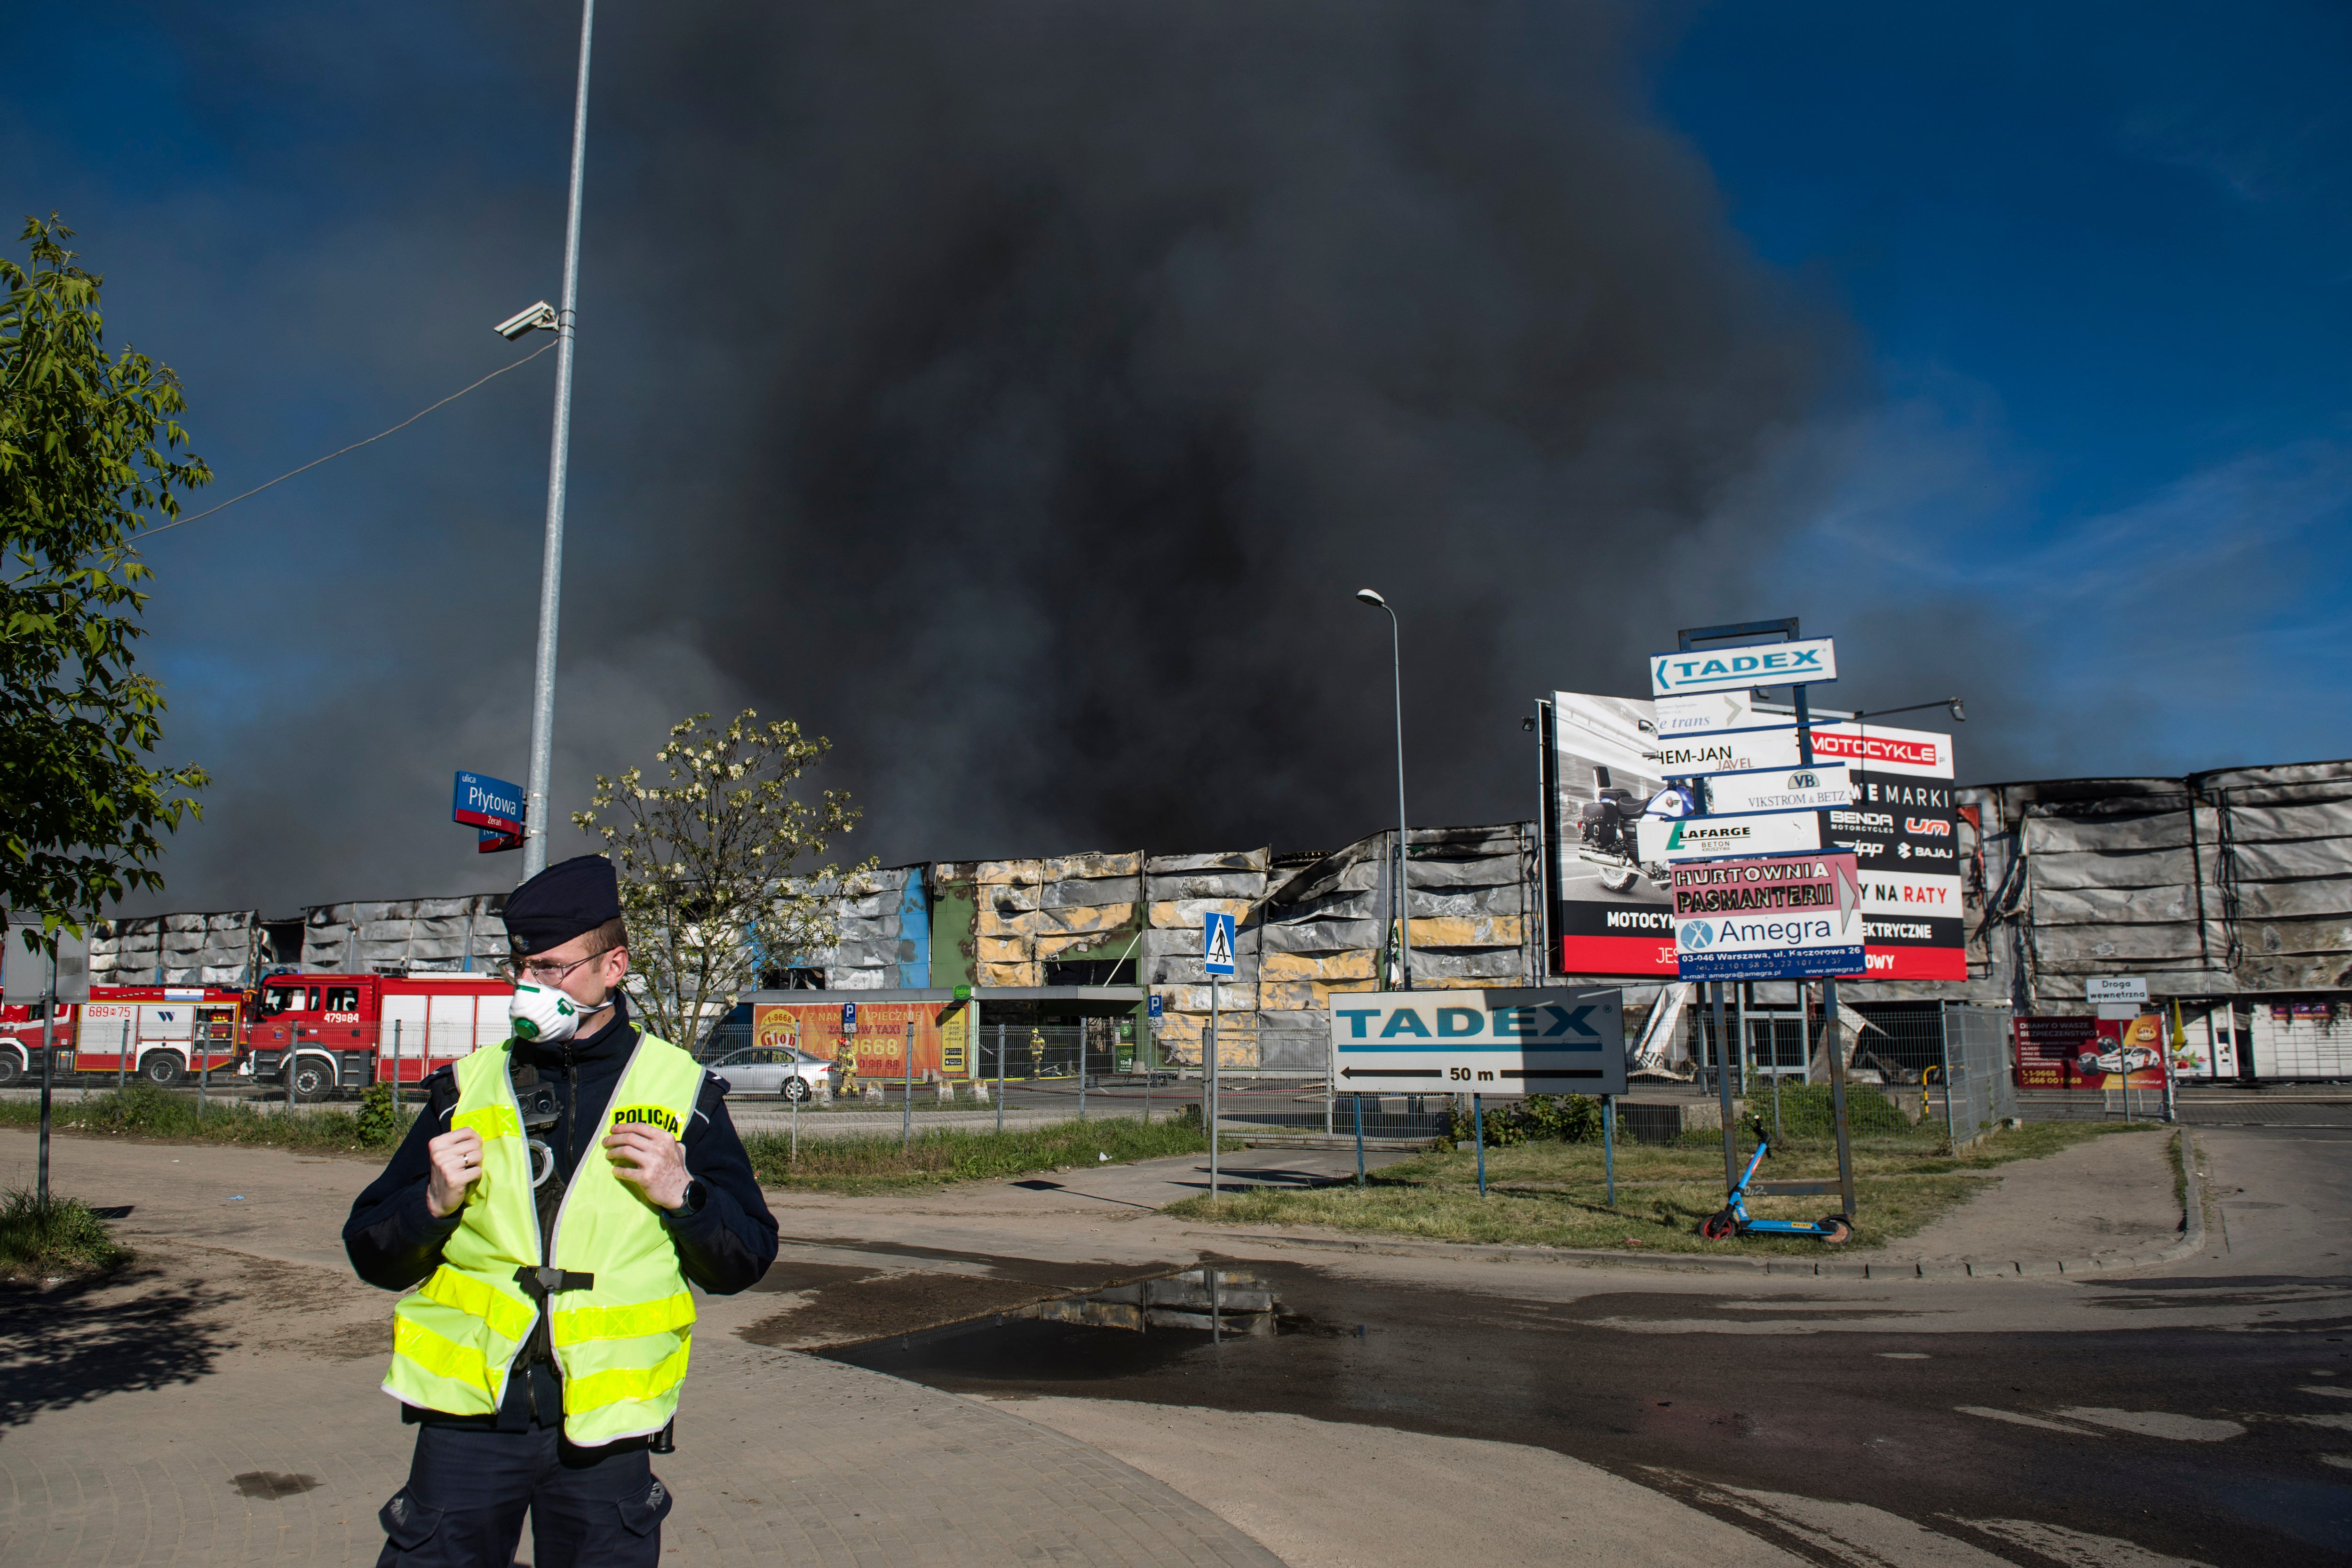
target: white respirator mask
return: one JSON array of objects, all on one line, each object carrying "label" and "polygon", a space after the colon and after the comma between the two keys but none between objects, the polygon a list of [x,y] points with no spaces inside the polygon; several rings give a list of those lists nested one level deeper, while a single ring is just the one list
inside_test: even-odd
[{"label": "white respirator mask", "polygon": [[578,1029],[580,1011],[576,1001],[562,989],[521,982],[516,984],[509,1006],[512,1036],[515,1039],[552,1044],[572,1038]]}]

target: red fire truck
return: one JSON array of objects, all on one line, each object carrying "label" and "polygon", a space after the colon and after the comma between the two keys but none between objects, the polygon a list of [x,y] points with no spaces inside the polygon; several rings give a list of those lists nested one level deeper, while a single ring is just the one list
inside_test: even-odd
[{"label": "red fire truck", "polygon": [[[43,1025],[37,1007],[16,1004],[0,1005],[0,1085],[18,1084],[38,1079]],[[73,1006],[62,1006],[52,1037],[51,1049],[58,1076],[72,1072]]]},{"label": "red fire truck", "polygon": [[[54,1037],[60,1048],[59,1069],[140,1075],[161,1086],[173,1084],[206,1068],[217,1071],[235,1064],[242,1031],[245,995],[237,990],[206,986],[164,987],[93,985],[89,1003],[60,1005]],[[37,1074],[39,1026],[38,1020],[7,1026],[15,1049],[0,1046],[0,1077]]]},{"label": "red fire truck", "polygon": [[374,1081],[416,1083],[432,1070],[484,1046],[508,1038],[510,983],[495,975],[469,973],[392,975],[327,973],[278,973],[263,979],[237,1072],[259,1079],[283,1079],[296,1100],[313,1100]]}]

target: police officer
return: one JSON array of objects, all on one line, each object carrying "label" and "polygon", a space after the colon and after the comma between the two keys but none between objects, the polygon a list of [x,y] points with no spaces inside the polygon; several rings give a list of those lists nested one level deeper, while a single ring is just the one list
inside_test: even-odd
[{"label": "police officer", "polygon": [[362,1279],[408,1294],[395,1306],[394,1358],[383,1385],[419,1430],[409,1481],[380,1512],[388,1539],[378,1566],[511,1563],[528,1510],[540,1568],[656,1564],[670,1496],[650,1469],[649,1453],[667,1451],[696,1317],[688,1285],[728,1295],[756,1283],[775,1256],[777,1232],[724,1104],[725,1088],[683,1051],[635,1026],[623,991],[627,940],[610,861],[587,856],[551,867],[511,894],[503,913],[515,956],[510,1038],[429,1076],[425,1109],[385,1170],[357,1200],[343,1232],[348,1254]]}]

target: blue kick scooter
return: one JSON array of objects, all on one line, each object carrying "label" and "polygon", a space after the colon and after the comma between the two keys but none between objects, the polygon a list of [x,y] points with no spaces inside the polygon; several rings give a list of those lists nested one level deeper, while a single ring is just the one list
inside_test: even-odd
[{"label": "blue kick scooter", "polygon": [[1720,1240],[1748,1234],[1787,1235],[1813,1237],[1832,1245],[1843,1245],[1852,1237],[1852,1227],[1843,1215],[1831,1215],[1817,1222],[1807,1222],[1751,1218],[1745,1205],[1746,1191],[1770,1151],[1760,1117],[1750,1116],[1747,1125],[1757,1141],[1757,1148],[1738,1183],[1729,1191],[1727,1206],[1703,1221],[1699,1233],[1706,1239]]}]

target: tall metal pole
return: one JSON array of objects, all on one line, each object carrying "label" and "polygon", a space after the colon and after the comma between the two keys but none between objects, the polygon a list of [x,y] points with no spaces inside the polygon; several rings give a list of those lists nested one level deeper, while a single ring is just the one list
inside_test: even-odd
[{"label": "tall metal pole", "polygon": [[[1856,1205],[1846,1089],[1845,1050],[1841,1024],[1837,979],[1832,975],[1822,980],[1823,1040],[1828,1056],[1833,1125],[1839,1165],[1842,1213],[1850,1227],[1855,1221]],[[1797,719],[1801,764],[1810,768],[1814,760],[1811,731],[1807,685],[1800,683],[1792,687]],[[1821,840],[1825,846],[1832,843],[1828,831],[1830,825],[1824,813]]]},{"label": "tall metal pole", "polygon": [[1399,923],[1401,989],[1407,991],[1413,989],[1410,958],[1409,829],[1405,801],[1402,711],[1401,628],[1393,608],[1382,603],[1391,621],[1396,757],[1400,822],[1397,894]]},{"label": "tall metal pole", "polygon": [[[1409,828],[1405,804],[1402,705],[1401,627],[1396,613],[1381,595],[1370,588],[1363,588],[1355,595],[1360,602],[1382,609],[1391,618],[1392,637],[1392,669],[1395,708],[1395,737],[1400,830],[1396,854],[1398,873],[1396,906],[1399,940],[1399,982],[1401,990],[1412,990],[1410,959],[1410,911],[1406,876],[1409,856]],[[1384,984],[1387,977],[1383,973],[1377,981]]]},{"label": "tall metal pole", "polygon": [[905,1025],[902,1045],[902,1152],[911,1147],[911,1107],[914,1080],[912,1058],[915,1029],[911,1016]]},{"label": "tall metal pole", "polygon": [[1220,1005],[1219,977],[1213,973],[1209,976],[1212,992],[1212,1013],[1204,1058],[1204,1083],[1206,1105],[1204,1119],[1209,1148],[1210,1194],[1213,1202],[1219,1196],[1219,1164],[1217,1119],[1218,1055],[1218,1030]]},{"label": "tall metal pole", "polygon": [[1717,980],[1712,984],[1715,1064],[1727,1195],[1738,1184],[1739,1163],[1736,1146],[1737,1128],[1731,1076],[1734,1058],[1726,1018],[1725,981]]},{"label": "tall metal pole", "polygon": [[545,869],[548,858],[553,717],[576,311],[577,284],[593,7],[594,0],[583,0],[561,309],[557,319],[558,361],[550,463],[535,676],[523,876],[527,879]]},{"label": "tall metal pole", "polygon": [[1003,1131],[1004,1102],[1006,1088],[1006,1066],[1005,1062],[1006,1026],[1000,1020],[997,1029],[997,1082],[995,1117],[995,1131],[1000,1133]]},{"label": "tall metal pole", "polygon": [[[57,1003],[57,966],[53,936],[49,958],[47,994],[44,1000],[41,1044],[42,1061],[37,1161],[37,1207],[45,1217],[51,1203],[49,1177],[54,1064],[54,1024]],[[4,926],[0,928],[0,937],[7,934]],[[89,1015],[81,1015],[85,1024]]]}]

